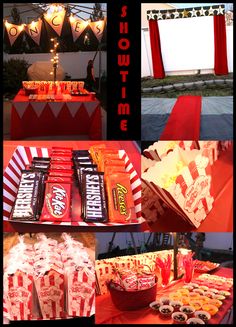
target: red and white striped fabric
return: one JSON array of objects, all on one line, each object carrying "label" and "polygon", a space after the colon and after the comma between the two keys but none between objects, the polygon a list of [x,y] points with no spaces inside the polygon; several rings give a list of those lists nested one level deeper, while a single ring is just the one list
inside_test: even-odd
[{"label": "red and white striped fabric", "polygon": [[[214,200],[210,193],[211,183],[211,169],[208,158],[198,154],[195,159],[188,164],[181,172],[182,174],[177,177],[175,183],[173,183],[166,189],[159,186],[154,182],[153,183],[154,178],[159,172],[156,166],[150,168],[146,173],[142,174],[142,181],[155,192],[169,207],[175,211],[187,221],[195,227],[199,227],[202,221],[204,220],[211,209]],[[166,162],[161,162],[166,166]]]},{"label": "red and white striped fabric", "polygon": [[48,319],[63,318],[64,316],[64,275],[52,269],[45,276],[36,277],[34,281],[36,289],[38,296],[41,312],[44,319]]},{"label": "red and white striped fabric", "polygon": [[33,315],[33,298],[32,294],[33,290],[33,276],[20,271],[18,271],[12,275],[8,275],[4,277],[4,294],[3,309],[3,313],[4,317],[10,320],[31,320]]},{"label": "red and white striped fabric", "polygon": [[89,271],[90,270],[86,268],[78,271],[69,272],[67,276],[68,280],[67,291],[67,307],[68,315],[71,316],[84,317],[88,317],[92,315],[94,310],[95,294],[95,276],[93,272]]},{"label": "red and white striped fabric", "polygon": [[[18,145],[4,173],[3,178],[3,220],[10,220],[11,213],[16,197],[20,180],[21,174],[21,170],[25,169],[26,165],[30,164],[31,160],[35,157],[49,157],[52,150],[47,148],[31,147],[25,147]],[[130,160],[127,154],[124,150],[119,150],[119,155],[125,162],[126,171],[130,173],[131,187],[135,206],[136,218],[133,222],[124,225],[141,224],[144,220],[141,215],[141,181]],[[77,221],[69,222],[53,222],[31,221],[25,221],[17,222],[12,220],[11,222],[14,223],[43,224],[52,225],[54,224],[64,226],[82,226],[86,227],[91,226],[119,226],[124,224],[116,223],[87,223],[83,221],[79,216]]]}]

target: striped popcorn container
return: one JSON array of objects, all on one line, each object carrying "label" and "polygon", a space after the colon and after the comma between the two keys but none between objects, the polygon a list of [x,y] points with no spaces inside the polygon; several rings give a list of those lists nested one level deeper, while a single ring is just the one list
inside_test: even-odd
[{"label": "striped popcorn container", "polygon": [[73,271],[69,270],[67,276],[67,311],[69,316],[85,317],[89,317],[94,313],[95,303],[95,277],[94,273],[87,268],[83,268]]},{"label": "striped popcorn container", "polygon": [[150,224],[151,224],[157,221],[159,217],[163,215],[165,211],[166,208],[159,196],[142,182],[142,215],[146,221]]},{"label": "striped popcorn container", "polygon": [[61,273],[53,269],[52,269],[42,276],[36,277],[34,280],[39,302],[40,307],[43,319],[47,319],[64,318],[64,275]]},{"label": "striped popcorn container", "polygon": [[142,174],[142,181],[155,192],[166,204],[168,206],[179,214],[184,219],[195,227],[199,227],[201,223],[206,217],[209,212],[212,208],[213,200],[211,193],[211,167],[205,151],[195,150],[189,151],[185,151],[179,148],[176,148],[166,156],[162,161],[158,162],[146,172]]},{"label": "striped popcorn container", "polygon": [[198,145],[199,149],[206,149],[207,156],[209,159],[210,165],[214,165],[212,164],[218,159],[219,153],[219,141],[198,141]]},{"label": "striped popcorn container", "polygon": [[113,262],[112,262],[108,260],[96,260],[96,271],[97,281],[99,285],[100,293],[102,294],[106,294],[108,290],[107,287],[107,282],[114,278],[115,277],[114,268]]},{"label": "striped popcorn container", "polygon": [[222,151],[226,151],[233,143],[233,141],[231,140],[226,140],[224,141],[219,141],[220,143],[220,147]]},{"label": "striped popcorn container", "polygon": [[8,313],[6,317],[10,320],[31,320],[33,316],[33,276],[19,270],[17,270],[14,274],[8,275],[6,272],[4,275],[4,314]]},{"label": "striped popcorn container", "polygon": [[188,151],[192,150],[196,148],[196,142],[194,141],[158,141],[144,150],[144,154],[147,158],[158,161],[162,160],[162,159],[168,155],[168,153],[174,150],[174,148],[179,147],[183,149],[184,150]]}]

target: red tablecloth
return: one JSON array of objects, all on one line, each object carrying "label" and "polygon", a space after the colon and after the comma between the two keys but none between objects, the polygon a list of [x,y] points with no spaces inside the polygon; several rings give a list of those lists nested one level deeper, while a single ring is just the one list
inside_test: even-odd
[{"label": "red tablecloth", "polygon": [[[88,149],[92,145],[96,144],[105,143],[110,147],[113,147],[125,150],[129,157],[133,165],[139,176],[140,176],[140,153],[138,148],[136,144],[132,141],[4,141],[4,157],[3,163],[4,171],[8,164],[15,150],[18,145],[27,146],[31,146],[44,147],[49,148],[53,146],[71,147],[74,149]],[[57,231],[61,231],[60,227],[48,225],[41,225],[27,224],[13,223],[9,221],[4,221],[3,223],[4,231],[7,232],[38,232],[39,230],[43,232]],[[127,231],[127,232],[138,231],[142,231],[147,229],[146,222],[140,225],[118,226],[112,226],[112,232]],[[71,232],[75,229],[80,231],[80,226],[63,226],[63,231]],[[107,231],[111,231],[110,227],[101,227],[93,227],[93,232],[100,231],[100,232]],[[91,231],[91,227],[85,228],[84,226],[83,231]]]},{"label": "red tablecloth", "polygon": [[13,101],[11,111],[11,139],[21,139],[36,136],[71,135],[89,135],[90,139],[98,140],[101,139],[101,109],[99,101],[96,99],[92,99],[92,95],[84,96],[72,96],[70,100],[59,100],[51,102],[43,101],[29,101],[23,90],[20,90]]},{"label": "red tablecloth", "polygon": [[[212,165],[212,194],[214,198],[213,208],[197,230],[200,232],[229,232],[233,231],[233,147],[231,147],[226,151],[221,153],[219,159]],[[163,216],[160,216],[156,222],[150,226],[152,231],[165,232],[175,232],[192,231],[193,227],[184,221],[183,219],[170,209],[167,209]]]},{"label": "red tablecloth", "polygon": [[[173,323],[172,319],[166,319],[164,320],[160,318],[159,314],[154,313],[150,308],[146,308],[140,309],[136,311],[121,311],[117,309],[113,304],[109,293],[105,294],[107,295],[96,296],[96,313],[95,318],[96,324],[171,324]],[[233,304],[233,290],[231,296],[227,298],[222,306],[218,312],[210,321],[211,324],[219,324],[223,319]],[[183,285],[183,281],[180,281],[164,290],[160,287],[158,287],[157,292],[157,298],[167,295],[171,292]],[[232,278],[233,276],[233,270],[228,268],[218,268],[214,274],[217,275]],[[195,274],[195,277],[199,275],[200,274]]]},{"label": "red tablecloth", "polygon": [[202,96],[179,96],[170,115],[164,130],[161,135],[159,140],[199,140],[200,134],[200,128],[201,108]]}]

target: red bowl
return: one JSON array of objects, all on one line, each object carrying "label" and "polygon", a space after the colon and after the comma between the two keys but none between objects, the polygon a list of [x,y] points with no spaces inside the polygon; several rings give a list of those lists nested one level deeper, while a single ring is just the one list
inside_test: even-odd
[{"label": "red bowl", "polygon": [[38,89],[40,88],[36,87],[33,87],[35,88],[25,88],[25,95],[38,94]]},{"label": "red bowl", "polygon": [[139,308],[148,307],[151,302],[155,301],[156,297],[157,289],[157,281],[152,287],[144,290],[130,291],[121,291],[114,288],[110,287],[110,283],[108,283],[108,289],[109,289],[112,301],[116,308],[122,311],[128,311],[135,310]]}]

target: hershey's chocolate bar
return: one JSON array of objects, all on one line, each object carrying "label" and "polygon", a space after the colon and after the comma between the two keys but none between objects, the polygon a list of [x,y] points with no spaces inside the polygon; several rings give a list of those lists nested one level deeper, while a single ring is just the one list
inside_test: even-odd
[{"label": "hershey's chocolate bar", "polygon": [[97,171],[97,165],[89,164],[91,165],[85,164],[80,164],[76,166],[76,175],[80,191],[81,194],[82,192],[82,176],[83,172],[87,171],[89,172],[93,171]]},{"label": "hershey's chocolate bar", "polygon": [[42,200],[45,174],[41,171],[27,170],[23,170],[22,173],[17,195],[15,203],[13,210],[11,219],[16,220],[38,220],[40,214],[41,208],[38,207],[42,204]]},{"label": "hershey's chocolate bar", "polygon": [[85,222],[107,222],[107,210],[105,194],[104,185],[104,173],[98,172],[90,172],[84,171],[82,174],[82,186],[83,190],[82,195],[82,216]]}]

